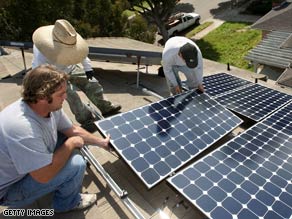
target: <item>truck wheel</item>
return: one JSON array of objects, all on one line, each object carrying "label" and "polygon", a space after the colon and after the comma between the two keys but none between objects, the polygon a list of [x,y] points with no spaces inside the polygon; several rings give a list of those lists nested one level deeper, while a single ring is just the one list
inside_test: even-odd
[{"label": "truck wheel", "polygon": [[164,70],[163,72],[163,67],[162,66],[158,68],[158,76],[163,77],[165,77]]},{"label": "truck wheel", "polygon": [[196,25],[200,25],[200,19],[197,19],[195,23]]}]

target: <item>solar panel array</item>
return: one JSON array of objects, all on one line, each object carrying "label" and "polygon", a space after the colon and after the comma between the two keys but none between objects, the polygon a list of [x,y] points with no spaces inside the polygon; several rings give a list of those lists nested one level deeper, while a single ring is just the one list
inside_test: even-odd
[{"label": "solar panel array", "polygon": [[242,122],[239,118],[205,94],[198,95],[194,90],[183,94],[171,97],[143,107],[96,122],[97,126],[104,135],[111,134],[111,142],[113,146],[145,184],[149,189],[166,177],[225,135],[231,131]]},{"label": "solar panel array", "polygon": [[[254,120],[259,121],[266,117],[263,121],[254,126],[205,157],[179,172],[167,181],[192,203],[200,209],[209,217],[214,219],[229,218],[292,218],[292,109],[291,96],[257,84],[243,83],[236,84],[236,79],[220,74],[204,78],[206,92],[213,96],[220,103],[230,109]],[[228,80],[234,81],[230,85]]]},{"label": "solar panel array", "polygon": [[203,82],[206,92],[207,93],[212,96],[220,95],[244,86],[247,86],[252,84],[253,83],[240,78],[224,73],[218,73],[220,74],[209,75],[211,76],[206,76],[203,78]]},{"label": "solar panel array", "polygon": [[[217,73],[219,74],[215,74],[203,77],[203,82],[205,90],[206,93],[211,96],[214,96],[229,92],[229,91],[233,91],[235,89],[239,88],[253,84],[253,83],[237,77],[224,73]],[[182,87],[186,90],[188,90],[186,83],[186,81],[182,81]]]},{"label": "solar panel array", "polygon": [[[204,77],[203,81],[206,93],[213,97],[218,102],[229,109],[255,121],[259,121],[266,117],[270,114],[283,106],[292,100],[292,96],[286,94],[245,80],[225,73],[216,74]],[[185,81],[182,85],[186,88]]]},{"label": "solar panel array", "polygon": [[239,90],[235,90],[226,94],[220,96],[216,96],[215,99],[220,103],[226,107],[238,113],[256,121],[260,121],[271,113],[275,111],[292,100],[292,96],[280,92],[257,84],[252,84],[252,85],[242,88]]},{"label": "solar panel array", "polygon": [[282,219],[292,218],[292,138],[291,134],[292,120],[291,114],[292,104],[289,104],[260,123],[254,126],[213,152],[179,172],[174,176],[168,179],[169,183],[210,218],[219,219],[237,218],[242,219],[265,218]]}]

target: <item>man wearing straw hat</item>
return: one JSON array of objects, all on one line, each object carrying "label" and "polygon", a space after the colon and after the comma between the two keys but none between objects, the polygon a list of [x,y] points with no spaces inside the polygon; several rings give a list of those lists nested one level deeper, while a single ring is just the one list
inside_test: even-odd
[{"label": "man wearing straw hat", "polygon": [[[33,56],[32,69],[42,64],[51,64],[57,67],[57,69],[70,74],[70,84],[67,89],[67,100],[71,110],[75,116],[76,120],[85,128],[92,126],[94,119],[93,115],[83,103],[78,95],[72,86],[73,85],[77,87],[84,92],[91,102],[99,108],[103,116],[111,115],[116,113],[121,109],[121,105],[114,105],[103,97],[103,88],[97,80],[93,78],[93,70],[91,66],[90,60],[87,56],[89,51],[86,41],[77,33],[72,25],[66,20],[61,19],[56,21],[54,25],[45,26],[39,27],[32,35],[34,45],[33,50],[34,58]],[[80,62],[83,66],[84,70],[78,65]]]}]

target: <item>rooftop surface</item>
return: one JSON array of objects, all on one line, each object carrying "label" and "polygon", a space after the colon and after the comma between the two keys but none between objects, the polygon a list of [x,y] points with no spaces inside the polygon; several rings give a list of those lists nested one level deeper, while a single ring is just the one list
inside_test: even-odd
[{"label": "rooftop surface", "polygon": [[[90,147],[90,150],[103,167],[116,182],[120,187],[128,192],[128,196],[145,218],[162,218],[158,211],[160,208],[169,218],[194,219],[206,218],[203,214],[181,196],[164,180],[153,188],[149,190],[122,159],[116,155],[95,147]],[[98,79],[103,86],[105,96],[111,101],[122,105],[122,113],[158,100],[156,97],[143,93],[140,88],[136,88],[136,65],[92,61],[92,63],[96,70]],[[98,197],[98,204],[85,211],[72,212],[64,214],[57,214],[49,218],[102,219],[135,218],[117,195],[113,192],[100,174],[93,168],[88,168],[85,176],[82,190],[84,192],[97,193]],[[21,82],[23,77],[21,73],[23,65],[20,51],[10,49],[8,56],[0,56],[0,75],[12,75],[5,79],[0,80],[0,88],[1,92],[0,105],[0,110],[20,97]],[[149,66],[148,73],[145,73],[146,69],[141,69],[140,80],[140,84],[167,98],[168,92],[165,79],[157,76],[157,70],[159,66]],[[226,71],[228,66],[204,59],[204,76],[224,72],[254,82],[250,72],[231,66],[231,71]],[[237,128],[231,133],[217,142],[211,149],[214,149],[230,139],[250,126],[249,122],[245,121],[241,126]],[[44,197],[27,207],[28,209],[35,208],[50,208],[50,195]],[[266,82],[260,81],[259,83],[263,85],[292,95],[292,89],[279,87],[272,79]],[[74,122],[74,118],[68,106],[65,102],[64,107],[65,111]],[[25,53],[27,63],[31,63],[32,53]],[[0,218],[4,218],[3,213],[4,207],[0,207],[1,211]],[[83,101],[87,102],[85,95],[80,93]],[[195,158],[191,162],[198,160]],[[179,204],[183,200],[184,204]],[[99,135],[97,131],[95,134]]]},{"label": "rooftop surface", "polygon": [[[145,218],[198,219],[206,218],[201,212],[184,198],[164,180],[160,183],[149,190],[145,186],[123,159],[118,157],[115,153],[110,153],[95,147],[89,147],[95,158],[115,181],[120,188],[128,192],[128,197]],[[103,86],[105,96],[111,101],[122,105],[122,113],[134,109],[159,100],[155,97],[144,93],[136,86],[137,74],[137,65],[93,61],[92,63],[95,68],[97,78]],[[56,214],[50,218],[55,219],[59,218],[90,219],[118,219],[135,218],[120,198],[115,193],[106,182],[100,173],[97,172],[92,165],[87,170],[84,180],[82,192],[97,193],[98,199],[98,203],[88,210],[82,211],[72,212],[64,214]],[[0,111],[9,104],[20,98],[20,92],[22,80],[22,71],[24,68],[20,50],[7,49],[10,55],[4,56],[0,56],[0,78],[7,78],[0,80]],[[168,90],[166,84],[165,79],[157,76],[157,71],[160,66],[148,66],[148,74],[145,67],[140,69],[140,84],[164,97],[168,97]],[[204,76],[220,73],[224,72],[254,82],[250,72],[231,66],[229,72],[226,65],[204,59]],[[245,121],[242,125],[213,145],[210,150],[207,150],[204,154],[208,153],[212,150],[221,145],[251,126],[250,121]],[[25,208],[30,209],[50,208],[51,195],[47,195]],[[269,80],[267,82],[259,81],[260,84],[292,95],[292,89],[287,88],[283,88],[275,84],[275,81]],[[211,30],[220,25],[226,19],[219,16],[210,27],[196,35],[195,39],[201,38]],[[234,10],[230,10],[227,14],[229,18],[240,20],[249,20],[253,22],[257,19],[253,16],[245,16],[234,14]],[[26,68],[29,69],[33,54],[25,52],[25,57],[27,65]],[[67,103],[64,103],[64,110],[74,122],[74,117],[70,111]],[[9,218],[3,215],[3,211],[6,207],[0,206],[0,219],[5,218]],[[88,102],[86,97],[82,92],[78,92],[84,102]],[[190,162],[195,162],[199,158],[195,158]],[[164,213],[159,215],[159,208]],[[8,217],[11,218],[21,218],[19,217]],[[40,216],[35,218],[44,218]],[[97,131],[95,134],[100,135]]]}]

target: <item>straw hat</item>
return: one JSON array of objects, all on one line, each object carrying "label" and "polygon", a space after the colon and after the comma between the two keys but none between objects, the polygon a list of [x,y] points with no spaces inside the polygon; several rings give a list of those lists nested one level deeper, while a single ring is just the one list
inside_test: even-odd
[{"label": "straw hat", "polygon": [[54,25],[44,26],[40,27],[34,31],[32,38],[35,45],[46,58],[56,64],[63,65],[68,65],[77,64],[81,62],[87,56],[89,51],[87,42],[79,35],[71,24],[66,20],[61,19],[56,21]]}]

